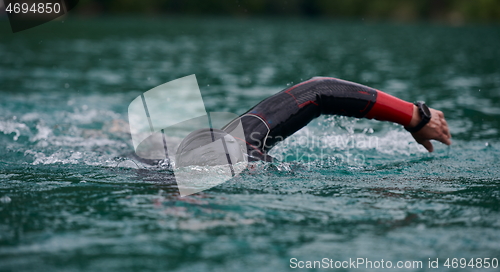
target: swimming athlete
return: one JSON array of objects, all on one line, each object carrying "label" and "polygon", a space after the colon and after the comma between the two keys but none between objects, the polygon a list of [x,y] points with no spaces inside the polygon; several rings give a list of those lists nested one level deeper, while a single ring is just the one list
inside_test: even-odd
[{"label": "swimming athlete", "polygon": [[[329,115],[339,115],[393,122],[404,126],[418,143],[424,146],[429,152],[433,152],[433,146],[430,140],[437,140],[447,145],[451,144],[451,135],[446,121],[442,112],[428,107],[424,102],[410,103],[373,88],[347,81],[328,77],[315,77],[283,90],[262,101],[242,115],[220,129],[203,129],[192,132],[181,143],[177,151],[177,166],[232,164],[242,160],[255,161],[259,160],[268,161],[273,161],[272,157],[268,155],[269,150],[275,145],[308,124],[311,120],[324,114]],[[235,137],[231,133],[241,121],[245,137]],[[221,138],[225,148],[216,148],[213,143]],[[241,149],[246,150],[246,157]]]}]

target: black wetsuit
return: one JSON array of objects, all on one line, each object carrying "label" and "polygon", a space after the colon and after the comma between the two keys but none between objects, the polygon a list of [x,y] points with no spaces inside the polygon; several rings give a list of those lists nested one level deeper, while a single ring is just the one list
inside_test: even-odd
[{"label": "black wetsuit", "polygon": [[237,124],[236,120],[241,120],[245,135],[247,152],[250,161],[261,160],[272,161],[272,157],[268,156],[267,152],[278,142],[283,140],[305,126],[313,119],[323,114],[334,114],[361,118],[366,116],[377,100],[377,90],[363,85],[338,79],[325,77],[315,77],[311,79],[288,88],[262,101],[245,113],[222,128],[227,132],[231,132]]}]

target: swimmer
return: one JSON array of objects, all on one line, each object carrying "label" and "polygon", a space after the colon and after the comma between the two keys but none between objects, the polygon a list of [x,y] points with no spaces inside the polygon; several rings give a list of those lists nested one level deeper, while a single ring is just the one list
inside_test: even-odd
[{"label": "swimmer", "polygon": [[[423,102],[410,103],[373,88],[347,81],[328,77],[315,77],[283,90],[262,101],[246,112],[220,129],[203,129],[192,132],[181,143],[177,151],[178,167],[190,165],[215,165],[227,163],[231,164],[246,159],[250,161],[273,161],[272,157],[267,154],[278,142],[283,140],[305,126],[311,121],[321,115],[338,115],[387,121],[402,125],[412,135],[416,142],[424,146],[429,152],[433,152],[433,146],[430,140],[437,140],[447,145],[451,145],[451,135],[446,121],[442,112],[429,107]],[[241,121],[245,138],[234,137],[231,133],[237,125]],[[214,142],[223,139],[224,148],[214,148]],[[242,149],[246,150],[247,158],[243,158]]]}]

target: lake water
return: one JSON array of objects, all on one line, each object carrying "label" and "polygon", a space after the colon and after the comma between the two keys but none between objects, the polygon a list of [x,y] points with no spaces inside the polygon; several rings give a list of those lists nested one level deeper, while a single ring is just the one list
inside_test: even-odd
[{"label": "lake water", "polygon": [[[123,18],[56,21],[12,35],[8,22],[3,17],[0,29],[0,271],[291,271],[291,257],[301,261],[313,261],[325,258],[342,261],[359,258],[375,261],[423,261],[423,269],[409,268],[404,271],[427,271],[429,259],[439,258],[439,268],[445,270],[444,262],[449,258],[500,258],[500,26],[450,26],[426,24],[398,24],[323,20],[187,18],[155,19]],[[453,136],[451,148],[437,142],[432,155],[419,147],[402,127],[390,123],[341,117],[320,117],[289,140],[274,149],[272,154],[287,158],[284,162],[261,164],[231,180],[204,192],[180,198],[171,182],[173,173],[164,165],[147,165],[131,160],[132,142],[125,130],[128,104],[142,93],[158,85],[191,74],[196,74],[207,110],[240,114],[261,100],[289,86],[314,76],[332,76],[368,85],[410,101],[422,100],[445,113]],[[361,265],[359,271],[373,271]]]}]

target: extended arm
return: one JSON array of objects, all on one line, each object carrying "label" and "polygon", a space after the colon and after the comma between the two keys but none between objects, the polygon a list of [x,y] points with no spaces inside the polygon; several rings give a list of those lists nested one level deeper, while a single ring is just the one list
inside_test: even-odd
[{"label": "extended arm", "polygon": [[[271,160],[266,154],[277,142],[281,141],[306,125],[312,120],[322,114],[333,114],[394,122],[409,127],[415,126],[419,121],[418,111],[413,104],[369,87],[351,82],[327,77],[316,77],[286,89],[264,100],[239,117],[242,123],[246,138],[246,143],[248,154],[256,159]],[[421,130],[412,136],[432,152],[432,146],[428,140],[435,139],[450,145],[448,128],[441,112],[433,110],[433,114],[430,122]],[[233,122],[222,128],[228,131],[232,130]]]}]

